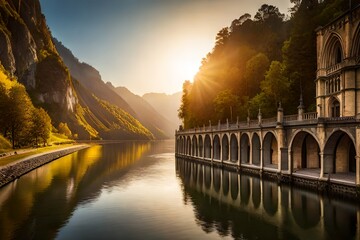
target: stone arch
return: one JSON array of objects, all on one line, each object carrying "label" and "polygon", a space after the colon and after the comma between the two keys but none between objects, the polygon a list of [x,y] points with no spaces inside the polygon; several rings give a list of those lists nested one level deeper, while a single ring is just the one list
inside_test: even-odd
[{"label": "stone arch", "polygon": [[299,226],[303,229],[307,229],[315,227],[320,221],[321,211],[320,203],[318,198],[314,198],[313,196],[310,196],[304,192],[299,191],[295,190],[291,190],[291,208],[292,214],[298,226]]},{"label": "stone arch", "polygon": [[270,166],[277,165],[278,163],[278,144],[277,140],[275,136],[272,132],[268,132],[265,136],[265,137],[263,141],[263,156],[264,166]]},{"label": "stone arch", "polygon": [[214,168],[212,168],[213,176],[213,184],[214,190],[218,193],[220,192],[221,184],[221,169],[216,167]]},{"label": "stone arch", "polygon": [[237,162],[238,160],[238,142],[237,138],[235,134],[231,134],[230,141],[230,161],[233,162]]},{"label": "stone arch", "polygon": [[181,137],[177,137],[176,142],[177,150],[176,148],[177,153],[181,153]]},{"label": "stone arch", "polygon": [[194,135],[192,139],[192,156],[198,156],[198,143],[196,135]]},{"label": "stone arch", "polygon": [[325,201],[324,206],[324,228],[327,234],[333,238],[331,239],[355,239],[357,231],[357,227],[359,223],[358,220],[356,208],[348,208],[337,204],[333,204],[329,201]]},{"label": "stone arch", "polygon": [[223,138],[222,136],[222,142],[221,146],[222,152],[222,160],[225,161],[229,160],[229,140],[227,134],[224,134]]},{"label": "stone arch", "polygon": [[219,135],[215,135],[214,139],[213,140],[213,158],[219,160],[220,160],[221,147]]},{"label": "stone arch", "polygon": [[271,216],[274,216],[278,210],[278,188],[276,183],[268,181],[264,180],[266,181],[263,181],[263,203],[265,211]]},{"label": "stone arch", "polygon": [[225,170],[223,171],[222,180],[222,185],[223,195],[226,196],[228,195],[229,191],[230,172]]},{"label": "stone arch", "polygon": [[210,189],[211,188],[212,180],[212,176],[211,172],[212,168],[210,166],[206,165],[204,165],[204,181],[205,187],[206,189]]},{"label": "stone arch", "polygon": [[252,200],[253,204],[256,209],[260,206],[262,196],[261,191],[261,182],[259,178],[255,177],[253,177],[252,180]]},{"label": "stone arch", "polygon": [[230,179],[231,197],[234,201],[235,200],[237,199],[239,191],[238,174],[239,173],[231,172],[230,173]]},{"label": "stone arch", "polygon": [[181,152],[182,150],[182,154],[186,154],[186,140],[185,136],[182,136],[181,142],[182,148]]},{"label": "stone arch", "polygon": [[211,158],[211,147],[212,149],[211,139],[209,135],[205,135],[204,146],[204,157],[207,158]]},{"label": "stone arch", "polygon": [[200,134],[199,136],[199,141],[198,139],[199,145],[199,157],[203,157],[203,149],[204,147],[203,138]]},{"label": "stone arch", "polygon": [[261,153],[260,155],[261,145],[259,135],[256,133],[254,133],[252,137],[252,164],[256,165],[260,165],[260,159]]},{"label": "stone arch", "polygon": [[241,163],[249,163],[250,161],[250,145],[249,138],[248,134],[242,134],[240,140],[240,157]]},{"label": "stone arch", "polygon": [[342,130],[335,130],[329,137],[326,142],[324,149],[324,173],[356,173],[356,153],[354,141],[351,136],[346,132]]},{"label": "stone arch", "polygon": [[240,192],[241,204],[244,205],[248,205],[250,197],[250,180],[249,176],[241,174],[240,177]]},{"label": "stone arch", "polygon": [[340,36],[334,33],[332,33],[327,40],[323,51],[323,60],[322,64],[325,68],[341,63],[345,57],[343,43],[342,45],[342,40]]},{"label": "stone arch", "polygon": [[[357,29],[355,32],[353,39],[352,38],[351,55],[353,57],[359,57],[360,55],[360,24],[358,24]],[[360,60],[359,58],[358,60]]]},{"label": "stone arch", "polygon": [[199,186],[203,187],[204,181],[204,167],[201,165],[199,165],[199,172],[198,176],[199,176],[198,180]]},{"label": "stone arch", "polygon": [[340,112],[340,101],[335,97],[333,96],[329,98],[328,103],[328,113],[329,117],[340,117],[341,113]]},{"label": "stone arch", "polygon": [[191,144],[191,140],[190,136],[188,136],[186,142],[186,153],[187,155],[191,155],[191,148],[192,148]]},{"label": "stone arch", "polygon": [[318,141],[315,136],[307,131],[300,130],[293,137],[290,143],[291,155],[292,166],[292,170],[309,168],[314,169],[321,169],[320,158],[320,149]]}]

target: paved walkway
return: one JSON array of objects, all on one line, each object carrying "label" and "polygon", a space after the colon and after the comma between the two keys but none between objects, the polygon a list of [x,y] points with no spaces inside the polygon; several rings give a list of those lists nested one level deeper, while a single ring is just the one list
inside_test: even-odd
[{"label": "paved walkway", "polygon": [[[324,178],[327,179],[329,178],[330,181],[336,183],[340,183],[350,185],[355,185],[356,179],[356,174],[354,173],[332,173],[330,174],[324,174]],[[320,175],[320,168],[315,168],[317,169],[300,169],[293,172],[293,175],[296,176],[313,179],[319,179]]]}]

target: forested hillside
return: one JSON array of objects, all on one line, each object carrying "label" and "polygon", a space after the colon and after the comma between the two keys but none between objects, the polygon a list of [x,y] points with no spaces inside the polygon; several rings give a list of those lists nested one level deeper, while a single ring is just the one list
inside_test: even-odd
[{"label": "forested hillside", "polygon": [[[233,20],[229,27],[221,29],[216,36],[214,48],[203,60],[199,71],[196,75],[193,82],[185,81],[183,87],[182,105],[179,110],[179,117],[183,119],[185,128],[200,126],[211,122],[226,121],[235,121],[237,116],[243,121],[249,114],[253,119],[257,115],[260,108],[264,118],[274,116],[277,109],[277,105],[281,102],[286,114],[296,113],[301,91],[303,96],[305,106],[308,111],[315,111],[315,103],[316,45],[316,28],[324,25],[349,10],[349,1],[337,0],[290,0],[294,5],[287,15],[280,13],[277,7],[265,4],[260,7],[254,17],[249,14],[244,14],[237,19]],[[352,6],[358,5],[360,0],[353,0]]]}]

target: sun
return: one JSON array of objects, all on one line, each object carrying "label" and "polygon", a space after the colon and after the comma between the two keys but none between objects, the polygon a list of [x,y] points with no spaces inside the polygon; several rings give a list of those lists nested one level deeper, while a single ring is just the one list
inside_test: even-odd
[{"label": "sun", "polygon": [[181,91],[184,81],[188,80],[191,82],[193,82],[196,75],[199,71],[201,65],[201,61],[209,50],[206,46],[208,45],[200,41],[192,40],[193,41],[181,39],[184,41],[177,41],[176,43],[172,43],[168,49],[167,55],[168,59],[165,59],[167,62],[166,66],[169,67],[164,71],[167,71],[169,75],[168,83],[171,84],[172,89],[176,89]]},{"label": "sun", "polygon": [[173,61],[172,66],[172,70],[174,74],[177,79],[182,82],[186,80],[194,81],[193,80],[193,79],[196,74],[199,70],[201,59],[200,57],[192,55],[193,54],[184,54],[180,56],[177,56]]}]

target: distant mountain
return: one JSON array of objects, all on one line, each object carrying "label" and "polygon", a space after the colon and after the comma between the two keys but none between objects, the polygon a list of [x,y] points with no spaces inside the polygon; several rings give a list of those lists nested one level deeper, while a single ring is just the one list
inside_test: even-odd
[{"label": "distant mountain", "polygon": [[140,123],[140,122],[127,112],[113,104],[99,98],[82,85],[78,80],[74,80],[74,87],[78,95],[80,105],[82,105],[84,110],[79,113],[79,119],[92,135],[97,135],[105,139],[153,139],[154,137],[152,133]]},{"label": "distant mountain", "polygon": [[110,82],[106,84],[111,88],[124,99],[126,100],[129,105],[133,108],[138,118],[143,124],[146,127],[152,132],[157,139],[172,138],[174,137],[174,133],[176,128],[177,128],[176,124],[171,122],[165,118],[160,114],[145,100],[141,97],[133,93],[124,87],[113,87]]},{"label": "distant mountain", "polygon": [[62,43],[55,39],[53,39],[57,50],[59,53],[65,64],[69,69],[71,74],[76,80],[74,82],[74,86],[78,95],[80,104],[87,110],[82,112],[83,116],[82,117],[88,124],[92,132],[97,132],[102,138],[109,139],[136,139],[136,134],[140,138],[146,137],[150,139],[154,138],[154,134],[145,127],[136,119],[137,117],[135,112],[123,98],[116,93],[104,83],[98,71],[88,64],[80,62],[73,54],[70,50],[65,47]]},{"label": "distant mountain", "polygon": [[144,95],[143,96],[143,100],[144,99],[150,104],[164,117],[170,121],[176,124],[177,129],[179,125],[183,123],[181,121],[178,117],[178,110],[180,106],[182,93],[178,92],[171,95],[169,95],[162,93],[148,93]]}]

